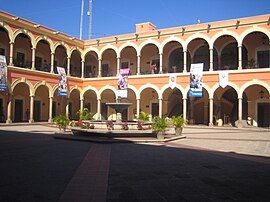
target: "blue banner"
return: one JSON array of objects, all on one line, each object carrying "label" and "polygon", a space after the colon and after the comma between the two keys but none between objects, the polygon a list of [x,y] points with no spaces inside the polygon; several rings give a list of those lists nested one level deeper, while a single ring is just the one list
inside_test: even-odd
[{"label": "blue banner", "polygon": [[65,69],[61,67],[57,67],[57,69],[59,76],[58,91],[58,96],[67,96],[67,79]]},{"label": "blue banner", "polygon": [[190,87],[189,96],[192,97],[202,97],[203,95],[202,81],[203,71],[203,63],[199,63],[197,64],[191,64],[190,73]]},{"label": "blue banner", "polygon": [[1,55],[0,56],[0,92],[7,92],[7,67],[6,60],[5,56]]}]

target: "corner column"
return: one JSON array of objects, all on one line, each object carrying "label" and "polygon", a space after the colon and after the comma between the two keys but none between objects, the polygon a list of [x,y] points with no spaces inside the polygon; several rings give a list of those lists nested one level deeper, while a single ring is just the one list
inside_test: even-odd
[{"label": "corner column", "polygon": [[121,58],[119,57],[117,57],[117,75],[116,75],[117,77],[120,73],[120,68]]},{"label": "corner column", "polygon": [[140,98],[138,98],[137,101],[136,105],[137,103],[137,110],[136,112],[137,116],[137,120],[139,118],[140,110]]}]

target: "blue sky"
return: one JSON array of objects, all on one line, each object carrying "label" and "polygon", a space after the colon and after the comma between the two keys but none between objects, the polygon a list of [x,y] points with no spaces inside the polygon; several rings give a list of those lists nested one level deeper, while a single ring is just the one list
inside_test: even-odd
[{"label": "blue sky", "polygon": [[[115,0],[111,1],[107,0],[93,0],[93,38],[98,38],[111,35],[117,35],[131,33],[135,33],[135,23],[150,22],[156,25],[158,29],[194,24],[199,19],[203,23],[245,17],[270,13],[270,0],[185,0],[187,1],[179,0]],[[75,37],[79,38],[80,17],[81,7],[81,0],[48,0],[44,1],[34,0],[0,0],[0,9],[4,11],[56,30]],[[88,39],[88,26],[87,9],[89,0],[85,0],[85,11],[83,39]]]}]

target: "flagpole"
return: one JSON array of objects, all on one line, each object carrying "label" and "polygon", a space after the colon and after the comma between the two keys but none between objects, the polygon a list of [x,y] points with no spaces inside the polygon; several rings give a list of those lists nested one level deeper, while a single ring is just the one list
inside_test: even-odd
[{"label": "flagpole", "polygon": [[83,25],[83,19],[84,5],[84,0],[82,0],[81,8],[81,12],[80,25],[80,39],[82,40]]}]

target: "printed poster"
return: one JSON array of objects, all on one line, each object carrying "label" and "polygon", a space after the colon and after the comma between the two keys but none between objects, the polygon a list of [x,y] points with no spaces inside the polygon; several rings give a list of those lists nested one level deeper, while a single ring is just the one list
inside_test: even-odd
[{"label": "printed poster", "polygon": [[202,87],[203,68],[203,63],[198,63],[196,64],[191,64],[190,73],[190,87],[189,96],[194,97],[202,97],[203,88]]},{"label": "printed poster", "polygon": [[128,84],[128,80],[129,68],[123,68],[125,69],[120,69],[120,72],[118,82],[118,97],[123,98],[127,98],[127,92]]},{"label": "printed poster", "polygon": [[58,92],[58,96],[67,96],[67,79],[65,69],[61,67],[57,67],[57,69],[59,76]]},{"label": "printed poster", "polygon": [[6,92],[7,90],[7,67],[6,60],[5,56],[1,55],[0,56],[0,92]]}]

